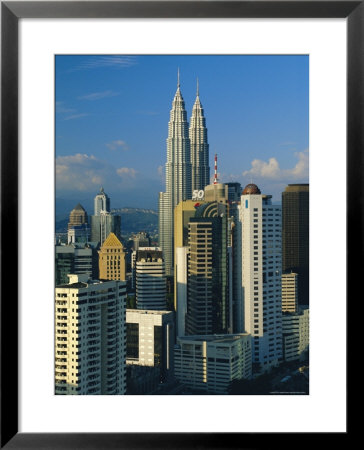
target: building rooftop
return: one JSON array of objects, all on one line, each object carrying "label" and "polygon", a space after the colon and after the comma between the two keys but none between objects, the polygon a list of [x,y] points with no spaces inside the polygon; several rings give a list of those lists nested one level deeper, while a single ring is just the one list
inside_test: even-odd
[{"label": "building rooftop", "polygon": [[249,335],[249,333],[239,333],[235,334],[228,334],[200,335],[191,335],[178,337],[179,340],[192,341],[199,341],[214,342],[219,343],[217,342],[226,343],[233,342],[241,338]]},{"label": "building rooftop", "polygon": [[246,185],[242,193],[242,195],[252,195],[261,194],[261,192],[257,185],[252,183],[247,185]]},{"label": "building rooftop", "polygon": [[133,309],[126,309],[126,312],[137,313],[138,313],[141,315],[145,314],[152,315],[162,315],[171,313],[174,311],[169,311],[151,310]]}]

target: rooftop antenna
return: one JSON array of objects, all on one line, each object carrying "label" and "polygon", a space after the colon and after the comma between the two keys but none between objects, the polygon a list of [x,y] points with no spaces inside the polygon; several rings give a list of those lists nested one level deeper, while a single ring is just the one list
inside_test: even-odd
[{"label": "rooftop antenna", "polygon": [[216,184],[218,183],[217,172],[217,154],[215,154],[215,160],[214,164],[215,168],[214,175],[214,183],[212,184]]},{"label": "rooftop antenna", "polygon": [[197,76],[197,90],[196,95],[199,96],[199,81]]},{"label": "rooftop antenna", "polygon": [[180,86],[180,71],[178,66],[177,82],[177,88],[181,87]]}]

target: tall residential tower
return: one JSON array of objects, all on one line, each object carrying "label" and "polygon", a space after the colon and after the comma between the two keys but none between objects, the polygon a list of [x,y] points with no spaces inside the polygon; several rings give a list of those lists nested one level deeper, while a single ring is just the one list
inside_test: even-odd
[{"label": "tall residential tower", "polygon": [[251,334],[253,343],[252,349],[253,361],[258,370],[265,370],[273,365],[277,365],[282,359],[282,308],[281,275],[282,266],[281,255],[281,205],[272,205],[271,195],[262,195],[258,187],[254,184],[248,184],[242,192],[240,210],[240,214],[242,237],[242,306],[244,317],[244,327],[246,332]]}]

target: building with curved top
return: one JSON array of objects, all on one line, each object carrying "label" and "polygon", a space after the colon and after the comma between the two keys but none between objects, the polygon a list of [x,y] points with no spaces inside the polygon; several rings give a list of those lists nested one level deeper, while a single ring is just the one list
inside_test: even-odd
[{"label": "building with curved top", "polygon": [[187,311],[185,319],[185,330],[187,335],[203,335],[228,332],[230,326],[229,319],[229,292],[228,237],[228,228],[227,205],[219,202],[208,202],[196,207],[194,217],[189,218],[188,231],[188,244],[189,250],[187,270]]}]

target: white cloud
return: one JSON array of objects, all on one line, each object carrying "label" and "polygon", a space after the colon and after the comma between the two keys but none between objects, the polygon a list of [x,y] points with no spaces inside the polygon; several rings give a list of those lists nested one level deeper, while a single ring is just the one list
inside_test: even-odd
[{"label": "white cloud", "polygon": [[109,143],[105,144],[110,150],[116,150],[119,148],[120,148],[124,150],[128,150],[129,148],[125,141],[121,140],[115,140]]},{"label": "white cloud", "polygon": [[78,113],[80,114],[75,114],[65,117],[64,120],[72,120],[84,117],[91,115],[87,113]]},{"label": "white cloud", "polygon": [[123,167],[117,168],[112,164],[104,160],[99,159],[92,155],[77,153],[77,154],[66,156],[60,156],[56,158],[56,187],[57,191],[70,191],[93,192],[101,186],[108,186],[108,189],[113,190],[133,189],[137,183],[137,177],[138,171],[132,168]]},{"label": "white cloud", "polygon": [[112,55],[110,56],[91,56],[86,58],[81,61],[79,65],[72,69],[70,71],[77,70],[81,70],[94,69],[106,67],[122,68],[126,68],[137,64],[137,58],[134,56],[122,56]]},{"label": "white cloud", "polygon": [[298,161],[294,167],[290,169],[281,169],[279,163],[275,157],[270,158],[268,162],[256,159],[251,162],[251,169],[243,172],[243,176],[251,176],[259,179],[295,181],[303,180],[308,178],[309,160],[308,150],[301,152],[296,152],[295,155],[298,159]]},{"label": "white cloud", "polygon": [[59,114],[67,114],[76,112],[77,111],[73,108],[69,108],[65,106],[64,107],[64,102],[60,101],[57,101],[55,105],[56,107],[56,113]]},{"label": "white cloud", "polygon": [[104,98],[117,96],[120,94],[119,93],[111,91],[112,90],[106,90],[108,91],[97,92],[91,93],[78,97],[79,100],[88,100],[92,101],[102,99]]},{"label": "white cloud", "polygon": [[98,159],[92,155],[78,153],[78,154],[67,156],[60,156],[56,158],[56,182],[57,190],[63,190],[68,191],[72,190],[81,191],[92,191],[111,178],[115,170],[112,165]]},{"label": "white cloud", "polygon": [[127,177],[135,178],[135,177],[138,172],[134,169],[133,168],[121,167],[122,168],[118,168],[116,171],[119,176],[122,177],[129,176]]}]

